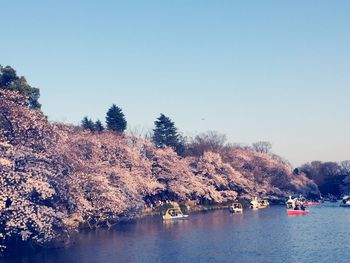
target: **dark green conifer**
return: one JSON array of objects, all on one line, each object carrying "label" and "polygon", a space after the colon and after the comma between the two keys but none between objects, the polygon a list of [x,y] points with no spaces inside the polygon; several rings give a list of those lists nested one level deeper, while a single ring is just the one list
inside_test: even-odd
[{"label": "dark green conifer", "polygon": [[152,140],[155,146],[161,148],[165,147],[166,146],[172,147],[179,155],[183,155],[185,151],[185,147],[184,143],[181,143],[184,141],[180,135],[179,135],[176,127],[175,126],[174,122],[171,121],[171,119],[163,114],[161,114],[159,118],[154,122],[155,126],[153,135]]},{"label": "dark green conifer", "polygon": [[95,125],[95,131],[98,132],[102,132],[104,130],[104,126],[102,124],[100,120],[98,120],[96,121],[94,127]]},{"label": "dark green conifer", "polygon": [[127,123],[125,119],[125,116],[120,108],[113,104],[109,109],[106,115],[106,121],[107,129],[110,130],[122,133],[123,132],[124,132],[127,126]]},{"label": "dark green conifer", "polygon": [[85,129],[89,130],[93,132],[95,131],[95,125],[93,121],[86,116],[85,116],[81,122],[81,126]]}]

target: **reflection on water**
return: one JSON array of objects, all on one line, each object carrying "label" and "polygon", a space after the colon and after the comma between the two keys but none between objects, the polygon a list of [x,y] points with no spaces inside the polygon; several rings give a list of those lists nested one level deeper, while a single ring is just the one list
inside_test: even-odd
[{"label": "reflection on water", "polygon": [[14,258],[5,262],[125,262],[129,263],[136,262],[349,262],[350,256],[350,229],[347,225],[350,219],[350,209],[341,208],[336,204],[326,204],[322,206],[310,208],[310,214],[306,216],[288,217],[284,207],[278,206],[260,210],[245,210],[243,214],[230,214],[227,210],[222,210],[193,214],[187,219],[175,221],[162,221],[161,217],[151,217],[142,219],[134,223],[120,225],[111,230],[101,229],[94,231],[85,231],[80,234],[75,244],[68,248],[42,251],[34,255]]}]

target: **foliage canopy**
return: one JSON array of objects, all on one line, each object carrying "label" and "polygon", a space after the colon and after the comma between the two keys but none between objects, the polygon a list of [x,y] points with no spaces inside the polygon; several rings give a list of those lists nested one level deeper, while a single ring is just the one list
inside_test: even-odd
[{"label": "foliage canopy", "polygon": [[12,67],[8,66],[4,67],[0,65],[0,89],[5,89],[18,92],[23,95],[29,98],[29,107],[33,109],[40,109],[42,105],[38,102],[39,96],[40,98],[40,90],[37,88],[33,87],[28,84],[26,80],[23,76],[19,77],[16,72]]}]

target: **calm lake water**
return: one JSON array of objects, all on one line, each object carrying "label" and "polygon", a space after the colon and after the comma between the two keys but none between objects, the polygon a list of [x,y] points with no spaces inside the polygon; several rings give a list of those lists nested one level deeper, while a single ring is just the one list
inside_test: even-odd
[{"label": "calm lake water", "polygon": [[284,206],[273,206],[269,208],[255,211],[246,209],[243,214],[231,214],[225,210],[220,210],[194,214],[190,215],[188,220],[170,222],[164,223],[160,217],[145,218],[134,223],[120,225],[111,230],[103,229],[81,233],[75,244],[68,248],[41,251],[34,255],[9,259],[3,262],[44,262],[48,263],[55,262],[143,262],[265,262],[350,262],[350,209],[342,208],[337,204],[326,204],[310,208],[310,215],[288,217]]}]

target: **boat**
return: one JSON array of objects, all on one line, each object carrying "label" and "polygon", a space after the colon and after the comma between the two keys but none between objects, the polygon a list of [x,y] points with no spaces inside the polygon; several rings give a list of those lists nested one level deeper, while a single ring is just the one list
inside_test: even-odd
[{"label": "boat", "polygon": [[252,201],[250,203],[250,208],[255,209],[260,209],[268,207],[270,205],[268,201],[263,199],[257,199],[257,197],[254,197]]},{"label": "boat", "polygon": [[321,202],[317,201],[310,201],[305,198],[304,197],[300,195],[299,197],[293,198],[290,195],[288,201],[286,203],[288,209],[294,209],[296,205],[301,205],[301,204],[306,207],[313,206],[321,204]]},{"label": "boat", "polygon": [[350,196],[344,196],[341,202],[340,206],[343,207],[350,207]]},{"label": "boat", "polygon": [[304,215],[309,214],[309,210],[299,210],[291,209],[287,209],[287,212],[288,216]]},{"label": "boat", "polygon": [[188,218],[188,215],[183,214],[180,208],[168,208],[163,216],[164,221],[165,220],[180,219],[184,219]]},{"label": "boat", "polygon": [[287,209],[294,209],[295,207],[296,202],[296,198],[292,199],[292,198],[290,195],[289,198],[286,203]]},{"label": "boat", "polygon": [[252,201],[251,199],[250,206],[250,208],[254,209],[258,209],[259,207],[259,205],[257,197],[254,197]]},{"label": "boat", "polygon": [[242,213],[243,211],[243,209],[242,204],[238,203],[234,203],[229,207],[229,211],[232,213]]},{"label": "boat", "polygon": [[270,204],[267,200],[259,199],[258,202],[258,207],[259,209],[268,207]]}]

